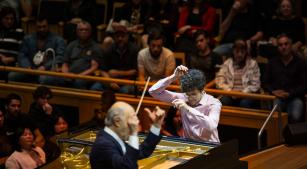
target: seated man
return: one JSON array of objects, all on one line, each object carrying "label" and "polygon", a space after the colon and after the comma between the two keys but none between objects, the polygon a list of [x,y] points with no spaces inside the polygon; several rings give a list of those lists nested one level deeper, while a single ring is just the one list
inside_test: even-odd
[{"label": "seated man", "polygon": [[264,80],[264,86],[265,90],[277,97],[274,104],[278,103],[280,111],[285,111],[288,113],[288,117],[289,123],[293,123],[302,122],[304,118],[303,112],[304,108],[303,98],[306,93],[306,63],[296,55],[294,53],[291,48],[292,44],[292,41],[287,35],[283,34],[277,37],[278,51],[279,55],[271,59],[268,64],[266,70]]},{"label": "seated man", "polygon": [[172,51],[164,47],[163,46],[163,36],[161,32],[157,31],[152,31],[149,35],[148,39],[149,47],[141,50],[138,55],[137,61],[138,61],[139,80],[142,81],[146,81],[144,80],[151,76],[151,81],[157,81],[162,78],[166,77],[172,74],[173,70],[174,70],[176,65],[174,55]]},{"label": "seated man", "polygon": [[209,45],[210,37],[208,33],[206,31],[202,30],[197,30],[194,34],[196,47],[197,49],[195,52],[188,55],[188,66],[193,69],[198,69],[202,71],[205,75],[207,81],[209,82],[213,80],[214,80],[216,72],[218,71],[220,66],[223,62],[223,60],[221,56],[216,53],[212,51]]},{"label": "seated man", "polygon": [[[152,113],[149,109],[145,109],[153,122],[149,135],[140,146],[137,134],[139,121],[136,115],[134,108],[128,104],[124,102],[116,102],[108,111],[107,116],[105,120],[105,128],[99,132],[96,139],[91,151],[90,156],[91,169],[113,169],[117,168],[134,169],[138,169],[137,160],[145,158],[151,155],[161,138],[160,131],[165,115],[165,111],[157,107]],[[125,141],[129,141],[126,144]]]},{"label": "seated man", "polygon": [[[248,52],[248,48],[246,43],[243,39],[239,39],[234,42],[232,56],[224,62],[216,76],[216,88],[227,91],[237,91],[245,93],[254,93],[260,91],[260,71],[257,62],[249,56]],[[255,100],[250,99],[246,98],[237,98],[229,96],[224,96],[220,99],[223,105],[227,105],[238,106],[248,108],[255,108]]]},{"label": "seated man", "polygon": [[[206,82],[204,74],[200,70],[194,69],[190,69],[189,71],[187,67],[181,65],[177,67],[172,75],[163,79],[159,81],[150,88],[149,92],[153,97],[165,102],[172,103],[180,112],[182,121],[183,133],[183,137],[198,140],[210,141],[215,142],[219,142],[218,132],[217,128],[220,116],[221,106],[222,106],[219,100],[210,95],[206,94],[203,90]],[[178,79],[180,79],[181,87],[183,93],[179,93],[166,90],[166,87]]]},{"label": "seated man", "polygon": [[12,94],[7,95],[5,102],[5,124],[6,134],[12,142],[15,138],[14,134],[17,128],[21,126],[28,125],[33,129],[35,137],[35,144],[38,146],[43,147],[45,144],[45,140],[41,132],[38,127],[34,124],[30,117],[26,113],[22,113],[21,111],[21,107],[22,101],[20,96],[16,94],[12,93]]},{"label": "seated man", "polygon": [[[81,75],[93,75],[97,69],[99,65],[99,61],[102,56],[102,51],[97,43],[91,38],[92,28],[89,22],[81,21],[77,26],[77,39],[68,44],[67,48],[66,48],[64,56],[62,60],[63,61],[62,70],[63,73],[69,73]],[[64,86],[72,86],[76,88],[83,89],[87,89],[92,83],[89,81],[77,79],[73,80],[54,77],[49,77],[48,81],[44,84]]]},{"label": "seated man", "polygon": [[[101,66],[102,72],[101,71],[102,76],[114,78],[119,78],[124,79],[135,80],[137,76],[137,57],[139,49],[135,44],[129,41],[129,34],[126,25],[122,25],[115,27],[115,31],[114,38],[115,40],[111,47],[107,49],[103,57]],[[110,86],[111,89],[118,92],[123,93],[133,94],[135,91],[134,86],[128,85],[120,85],[116,83],[111,83]],[[102,90],[107,87],[101,83],[95,83],[91,88],[91,90]]]},{"label": "seated man", "polygon": [[[33,69],[40,70],[49,70],[56,71],[57,64],[59,64],[64,54],[64,51],[66,46],[65,42],[63,38],[49,31],[48,21],[44,18],[37,18],[36,25],[37,31],[29,35],[25,36],[20,48],[19,54],[17,58],[17,63],[20,67]],[[47,76],[40,75],[39,78],[34,78],[30,75],[17,72],[11,72],[8,77],[10,81],[35,82],[45,83]]]}]

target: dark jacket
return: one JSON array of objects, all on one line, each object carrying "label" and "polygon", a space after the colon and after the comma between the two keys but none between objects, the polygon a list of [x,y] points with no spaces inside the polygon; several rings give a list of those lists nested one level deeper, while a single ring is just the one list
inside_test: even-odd
[{"label": "dark jacket", "polygon": [[125,143],[126,148],[126,152],[124,155],[119,143],[110,135],[103,130],[101,130],[98,134],[90,155],[91,168],[94,169],[138,169],[137,160],[145,158],[151,155],[162,136],[157,136],[152,133],[149,134],[141,145],[140,144],[139,150],[137,150]]}]

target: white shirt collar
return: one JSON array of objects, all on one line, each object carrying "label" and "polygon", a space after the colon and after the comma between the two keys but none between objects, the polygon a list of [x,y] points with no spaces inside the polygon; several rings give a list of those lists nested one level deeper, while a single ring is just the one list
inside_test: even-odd
[{"label": "white shirt collar", "polygon": [[126,148],[124,143],[122,139],[119,138],[119,137],[114,131],[107,127],[104,127],[104,131],[112,136],[120,145],[124,155],[126,152]]}]

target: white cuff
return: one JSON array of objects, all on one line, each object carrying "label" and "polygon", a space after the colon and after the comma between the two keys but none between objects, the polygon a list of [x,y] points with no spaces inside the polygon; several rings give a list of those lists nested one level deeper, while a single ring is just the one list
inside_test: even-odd
[{"label": "white cuff", "polygon": [[139,139],[137,135],[130,135],[129,138],[128,144],[134,148],[138,150],[139,150]]},{"label": "white cuff", "polygon": [[151,132],[157,136],[161,135],[160,134],[160,131],[161,129],[153,125],[151,125],[150,132]]}]

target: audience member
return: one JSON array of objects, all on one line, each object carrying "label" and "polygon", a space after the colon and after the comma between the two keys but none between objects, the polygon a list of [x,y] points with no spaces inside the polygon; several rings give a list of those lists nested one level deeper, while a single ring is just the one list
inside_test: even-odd
[{"label": "audience member", "polygon": [[54,123],[54,134],[60,134],[67,131],[68,129],[68,124],[66,120],[64,115],[60,113],[57,113],[54,118],[53,125]]},{"label": "audience member", "polygon": [[149,77],[151,77],[151,81],[156,81],[160,79],[168,76],[171,75],[176,65],[174,56],[173,52],[163,46],[164,38],[160,31],[152,31],[149,35],[148,41],[149,45],[149,47],[141,50],[138,55],[138,65],[139,81],[144,81]]},{"label": "audience member", "polygon": [[231,53],[232,46],[234,41],[239,38],[246,40],[249,47],[253,43],[255,43],[262,38],[263,34],[263,20],[253,5],[252,0],[235,0],[232,7],[231,7],[230,11],[220,27],[219,35],[221,40],[221,45],[217,46],[213,51],[221,55],[227,55]]},{"label": "audience member", "polygon": [[185,53],[189,53],[192,52],[195,47],[193,41],[193,37],[194,33],[198,30],[203,30],[207,31],[210,35],[212,35],[214,28],[216,20],[217,20],[216,11],[212,6],[203,0],[191,0],[191,1],[188,6],[183,8],[180,12],[180,14],[178,22],[178,33],[180,37],[177,42],[176,47],[177,50],[184,51]]},{"label": "audience member", "polygon": [[34,124],[31,120],[31,118],[26,114],[21,112],[21,107],[22,101],[20,96],[16,94],[12,93],[12,94],[7,95],[5,101],[5,108],[6,114],[5,118],[6,124],[6,133],[7,135],[10,139],[12,141],[15,139],[14,136],[16,129],[21,126],[30,126],[31,130],[35,131],[34,132],[35,138],[35,144],[38,146],[43,147],[45,143],[45,140],[39,129]]},{"label": "audience member", "polygon": [[91,121],[92,124],[91,125],[99,128],[103,128],[105,126],[104,123],[107,112],[109,109],[116,101],[115,93],[111,90],[104,90],[101,95],[101,106],[100,110],[95,111],[95,114]]},{"label": "audience member", "polygon": [[187,59],[188,63],[187,64],[190,68],[194,69],[198,69],[202,71],[205,75],[207,81],[209,82],[215,79],[215,75],[219,68],[223,62],[223,60],[221,56],[211,50],[210,45],[209,47],[210,42],[210,38],[207,32],[203,30],[197,30],[195,33],[195,41],[197,49],[196,52],[194,52],[188,55]]},{"label": "audience member", "polygon": [[[23,38],[24,34],[22,29],[18,28],[17,29],[16,16],[14,9],[10,7],[3,7],[0,11],[0,65],[3,66],[16,66],[16,62],[18,53],[19,51],[19,47]],[[6,79],[7,77],[7,73],[1,72],[0,75],[0,79]]]},{"label": "audience member", "polygon": [[[159,81],[150,88],[149,91],[150,95],[157,99],[165,102],[172,103],[176,108],[180,110],[181,117],[182,121],[183,131],[183,137],[186,138],[197,140],[216,142],[219,142],[219,139],[217,127],[219,122],[221,107],[222,105],[219,100],[210,95],[206,94],[203,90],[206,82],[204,74],[200,70],[194,69],[189,69],[183,65],[177,67],[172,75],[165,78]],[[166,87],[178,79],[180,79],[181,85],[181,89],[183,93],[179,93],[166,90]]]},{"label": "audience member", "polygon": [[39,146],[35,146],[35,142],[34,141],[35,137],[33,134],[33,132],[30,127],[25,126],[22,126],[18,127],[15,133],[16,135],[16,140],[14,140],[14,144],[16,148],[16,150],[10,155],[5,164],[6,168],[9,169],[21,169],[25,168],[29,169],[33,169],[43,165],[45,163],[46,163],[45,153]]},{"label": "audience member", "polygon": [[[77,35],[78,39],[75,40],[68,44],[64,54],[62,67],[61,71],[64,73],[69,73],[81,75],[93,75],[99,66],[99,62],[102,55],[102,51],[99,46],[91,37],[92,29],[90,23],[85,21],[81,21],[77,26]],[[48,77],[48,80],[46,80],[46,84],[52,85],[63,86],[72,86],[76,88],[83,89],[87,89],[92,83],[92,82],[80,79],[67,79],[55,77]]]},{"label": "audience member", "polygon": [[137,135],[139,120],[133,107],[125,102],[116,102],[108,111],[105,121],[106,127],[99,131],[94,144],[91,151],[90,156],[90,160],[91,168],[94,169],[108,168],[112,169],[119,168],[138,168],[137,160],[141,159],[146,158],[151,155],[157,145],[161,139],[160,131],[165,115],[165,111],[157,107],[152,111],[145,109],[147,112],[153,123],[150,132],[141,145],[139,144],[139,140]]},{"label": "audience member", "polygon": [[274,104],[278,103],[280,111],[285,111],[288,113],[288,117],[289,123],[295,123],[303,121],[304,116],[303,111],[304,106],[303,99],[306,92],[306,63],[295,54],[291,49],[292,41],[287,35],[283,34],[277,37],[277,40],[279,55],[271,59],[268,64],[265,72],[264,83],[265,90],[277,97],[277,98],[274,102]]},{"label": "audience member", "polygon": [[165,39],[165,43],[164,43],[167,48],[172,48],[174,43],[174,35],[177,30],[177,26],[179,14],[179,9],[178,2],[171,0],[160,0],[156,1],[152,1],[152,8],[147,25],[148,25],[147,33],[143,36],[142,41],[142,46],[143,48],[148,47],[148,34],[151,30],[152,29],[158,29],[163,33],[166,38]]},{"label": "audience member", "polygon": [[[65,73],[72,73],[82,75],[93,75],[94,71],[96,71],[99,66],[99,61],[102,56],[102,52],[98,44],[91,38],[92,28],[89,22],[83,21],[77,25],[77,35],[78,39],[70,43],[68,46],[64,56],[64,62],[62,68],[62,72]],[[73,83],[73,86],[77,88],[86,89],[88,86],[90,82],[84,80],[80,80],[76,79]]]},{"label": "audience member", "polygon": [[[140,43],[140,34],[142,34],[147,28],[147,21],[148,21],[151,9],[150,1],[146,0],[130,0],[126,3],[120,8],[115,12],[115,17],[110,20],[111,30],[107,31],[112,34],[112,29],[114,29],[118,26],[120,26],[120,22],[127,22],[129,26],[128,25],[128,30],[130,34],[130,36],[129,40],[134,41],[132,42]],[[109,36],[108,36],[104,39],[102,47],[103,45],[103,47],[107,46],[113,42],[113,39]]]},{"label": "audience member", "polygon": [[[233,52],[232,57],[228,58],[223,64],[221,68],[217,74],[215,80],[217,88],[228,91],[237,91],[247,93],[254,93],[260,91],[260,71],[257,62],[249,56],[248,52],[248,48],[246,43],[243,39],[239,39],[234,42],[233,48]],[[220,99],[223,105],[231,105],[249,108],[255,107],[255,100],[244,98],[238,98],[230,96],[224,96]]]},{"label": "audience member", "polygon": [[53,124],[54,118],[57,112],[56,108],[53,106],[49,104],[49,101],[52,97],[52,92],[48,87],[42,86],[40,86],[36,88],[36,89],[33,93],[33,103],[30,105],[29,114],[33,122],[40,130],[45,138],[48,138],[54,134],[53,129]]},{"label": "audience member", "polygon": [[40,87],[37,87],[33,94],[33,102],[30,106],[29,115],[33,124],[40,130],[46,141],[43,147],[42,147],[46,154],[46,160],[47,162],[51,161],[56,158],[60,155],[60,150],[55,143],[51,142],[50,138],[55,134],[54,127],[54,122],[56,117],[59,112],[59,111],[56,107],[49,104],[49,99],[53,98],[52,97],[52,93],[51,91],[48,87],[42,86],[38,86]]},{"label": "audience member", "polygon": [[[114,78],[119,78],[123,79],[136,80],[137,74],[137,57],[139,49],[136,45],[128,40],[129,34],[126,25],[116,26],[114,36],[115,42],[111,46],[104,54],[100,68],[102,71],[102,76]],[[111,89],[118,92],[123,93],[133,94],[135,91],[135,87],[130,85],[119,85],[115,83],[111,83],[110,86]],[[92,86],[91,90],[103,90],[107,86],[103,84],[98,82]]]},{"label": "audience member", "polygon": [[[33,33],[26,36],[22,42],[17,60],[18,66],[25,68],[40,70],[49,70],[56,71],[57,64],[59,64],[63,58],[65,47],[65,41],[59,36],[49,31],[48,21],[44,18],[38,18],[36,22],[36,32]],[[42,75],[37,78],[30,75],[25,74],[16,72],[10,72],[9,75],[9,81],[35,82],[39,82],[45,84],[49,77]]]},{"label": "audience member", "polygon": [[295,8],[294,1],[292,0],[280,0],[278,4],[277,13],[277,15],[273,17],[273,18],[269,25],[268,35],[272,43],[277,46],[277,44],[276,37],[282,33],[287,34],[292,41],[292,49],[296,52],[298,52],[300,48],[304,43],[305,45],[305,25],[301,17],[296,16],[294,8]]},{"label": "audience member", "polygon": [[162,129],[161,134],[168,136],[172,136],[183,137],[183,130],[181,116],[180,111],[175,108],[176,107],[171,106],[166,115],[165,121]]},{"label": "audience member", "polygon": [[[68,131],[69,124],[68,123],[66,120],[65,116],[61,113],[57,113],[54,117],[52,122],[53,126],[53,136],[50,137],[49,140],[51,143],[57,144],[57,139],[61,137],[63,137],[60,135],[64,135],[63,136],[64,137],[68,135],[62,134]],[[52,148],[52,146],[49,147]],[[55,154],[57,155],[56,152]],[[59,153],[60,155],[60,152]]]},{"label": "audience member", "polygon": [[94,34],[96,31],[96,27],[99,23],[99,18],[102,16],[99,16],[97,8],[97,4],[95,0],[69,0],[65,8],[65,16],[63,16],[66,23],[64,26],[64,38],[69,42],[70,42],[76,39],[76,30],[77,24],[81,22],[82,20],[85,21],[89,22],[92,26]]},{"label": "audience member", "polygon": [[[9,7],[13,8],[16,14],[16,21],[19,26],[21,17],[22,16],[30,17],[32,14],[32,0],[1,0],[0,3],[0,10],[5,7]],[[22,11],[22,13],[19,12]]]}]

